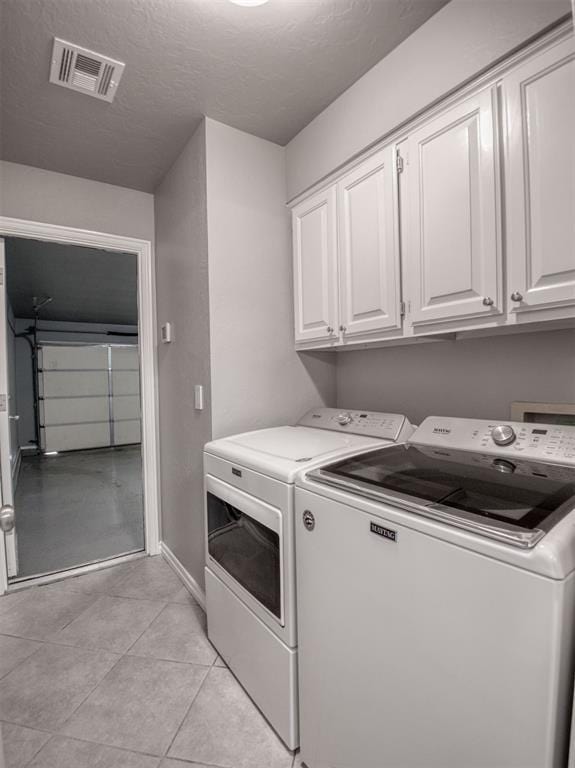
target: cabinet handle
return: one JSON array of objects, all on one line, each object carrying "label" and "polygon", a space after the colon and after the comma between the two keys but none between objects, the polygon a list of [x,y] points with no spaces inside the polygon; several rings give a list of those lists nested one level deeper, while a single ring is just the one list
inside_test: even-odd
[{"label": "cabinet handle", "polygon": [[330,335],[333,333],[333,328],[329,326],[325,329],[329,336]]},{"label": "cabinet handle", "polygon": [[511,295],[511,300],[514,302],[519,302],[523,301],[523,297],[521,293],[517,291],[514,291]]},{"label": "cabinet handle", "polygon": [[339,326],[339,331],[343,333],[345,333],[347,329],[346,326],[342,325]]},{"label": "cabinet handle", "polygon": [[484,297],[482,303],[486,306],[493,306],[494,302],[494,301],[491,297],[487,296],[488,297]]}]

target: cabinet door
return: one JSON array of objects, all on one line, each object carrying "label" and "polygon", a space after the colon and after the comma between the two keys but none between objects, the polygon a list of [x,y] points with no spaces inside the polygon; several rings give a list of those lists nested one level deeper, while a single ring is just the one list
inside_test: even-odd
[{"label": "cabinet door", "polygon": [[338,184],[338,200],[340,288],[341,321],[344,331],[344,337],[365,333],[395,329],[401,327],[399,271],[399,255],[396,224],[397,220],[394,163],[394,149],[390,146],[377,153],[345,176]]},{"label": "cabinet door", "polygon": [[501,306],[500,254],[498,244],[497,154],[495,146],[495,89],[488,89],[468,99],[425,124],[408,138],[408,165],[405,175],[408,191],[406,273],[408,277],[411,320],[414,324],[443,321],[500,313]]},{"label": "cabinet door", "polygon": [[324,340],[331,342],[337,339],[337,263],[336,210],[336,190],[334,186],[307,199],[294,208],[292,212],[294,264],[295,334],[296,342],[306,342]]},{"label": "cabinet door", "polygon": [[525,309],[575,303],[575,44],[572,37],[525,63],[503,80],[503,91],[506,120],[506,172],[509,293],[518,299],[510,302],[512,311],[519,312]]}]

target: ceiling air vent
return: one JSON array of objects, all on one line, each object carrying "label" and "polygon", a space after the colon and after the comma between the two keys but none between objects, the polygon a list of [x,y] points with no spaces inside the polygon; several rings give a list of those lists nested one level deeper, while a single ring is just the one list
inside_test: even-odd
[{"label": "ceiling air vent", "polygon": [[125,64],[110,58],[62,40],[55,37],[53,50],[50,74],[50,82],[78,91],[109,102],[113,101]]}]

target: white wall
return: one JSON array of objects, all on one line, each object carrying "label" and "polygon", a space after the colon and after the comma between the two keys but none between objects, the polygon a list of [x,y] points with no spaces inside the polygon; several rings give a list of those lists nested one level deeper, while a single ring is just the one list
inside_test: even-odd
[{"label": "white wall", "polygon": [[[174,339],[172,343],[158,346],[159,380],[162,538],[197,582],[203,586],[204,542],[203,499],[203,446],[211,437],[208,266],[205,151],[205,127],[202,123],[156,191],[157,313],[159,325],[169,321],[174,324]],[[202,384],[205,389],[205,410],[194,411],[193,384]]]},{"label": "white wall", "polygon": [[292,198],[446,94],[491,65],[571,11],[570,0],[452,0],[363,76],[311,122],[287,146],[287,183],[288,199]]},{"label": "white wall", "polygon": [[129,189],[4,161],[0,161],[0,215],[9,217],[60,225],[154,241],[154,200],[153,195]]},{"label": "white wall", "polygon": [[[38,341],[97,343],[138,344],[138,339],[132,335],[120,336],[115,334],[123,332],[129,334],[138,333],[138,326],[128,326],[82,323],[39,320]],[[20,417],[18,424],[18,436],[20,448],[35,442],[33,379],[31,351],[29,344],[24,338],[16,338],[15,346],[14,370],[17,412]],[[33,323],[33,318],[18,318],[14,321],[17,333],[25,332]],[[107,335],[108,330],[114,332],[113,336]]]},{"label": "white wall", "polygon": [[208,119],[206,125],[210,311],[212,406],[212,432],[214,438],[242,431],[295,422],[308,408],[333,402],[335,398],[334,356],[327,354],[298,354],[294,351],[292,274],[288,211],[285,205],[285,153],[282,147]]},{"label": "white wall", "polygon": [[429,415],[440,415],[496,419],[509,419],[511,401],[575,402],[575,330],[562,330],[455,341],[361,351],[339,353],[337,370],[338,406],[404,413],[416,424]]}]

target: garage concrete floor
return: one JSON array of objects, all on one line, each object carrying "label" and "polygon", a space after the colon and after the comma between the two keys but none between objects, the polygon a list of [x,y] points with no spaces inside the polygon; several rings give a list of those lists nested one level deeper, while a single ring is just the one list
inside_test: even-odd
[{"label": "garage concrete floor", "polygon": [[23,458],[15,496],[15,506],[17,518],[17,544],[19,564],[18,578],[54,572],[144,549],[144,515],[143,511],[141,446],[128,446],[114,449],[101,449],[64,453],[57,456],[36,456]]}]

